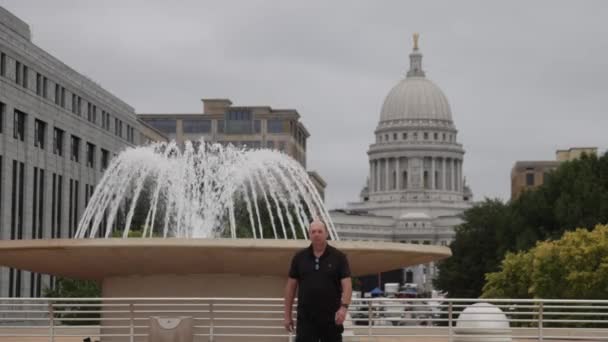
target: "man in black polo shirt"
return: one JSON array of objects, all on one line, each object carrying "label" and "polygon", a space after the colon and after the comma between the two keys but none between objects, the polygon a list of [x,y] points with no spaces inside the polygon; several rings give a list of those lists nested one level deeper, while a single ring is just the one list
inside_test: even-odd
[{"label": "man in black polo shirt", "polygon": [[285,328],[292,333],[294,326],[292,316],[292,307],[296,291],[298,291],[296,342],[342,342],[343,324],[351,298],[352,290],[349,265],[346,255],[327,243],[328,233],[326,226],[321,221],[315,221],[310,225],[309,232],[311,243],[309,247],[298,252],[292,260],[285,292]]}]

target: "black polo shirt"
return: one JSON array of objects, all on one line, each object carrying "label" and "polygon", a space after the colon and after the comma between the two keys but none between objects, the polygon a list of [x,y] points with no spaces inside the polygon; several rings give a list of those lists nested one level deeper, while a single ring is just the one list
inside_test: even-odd
[{"label": "black polo shirt", "polygon": [[333,314],[340,308],[342,291],[341,279],[350,277],[350,269],[346,255],[330,245],[327,246],[324,252],[318,259],[318,264],[314,254],[312,245],[296,253],[292,260],[289,272],[289,277],[297,279],[298,285],[298,315],[326,315],[333,318]]}]

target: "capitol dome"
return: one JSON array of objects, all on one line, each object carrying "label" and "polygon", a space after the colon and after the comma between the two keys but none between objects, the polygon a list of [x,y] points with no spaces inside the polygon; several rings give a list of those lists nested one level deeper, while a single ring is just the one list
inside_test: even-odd
[{"label": "capitol dome", "polygon": [[426,78],[421,64],[422,54],[418,51],[417,36],[415,36],[414,49],[410,56],[410,69],[407,74],[406,78],[402,80],[389,92],[384,101],[381,111],[380,121],[405,120],[433,120],[452,121],[452,117],[450,107],[446,97],[439,87]]}]

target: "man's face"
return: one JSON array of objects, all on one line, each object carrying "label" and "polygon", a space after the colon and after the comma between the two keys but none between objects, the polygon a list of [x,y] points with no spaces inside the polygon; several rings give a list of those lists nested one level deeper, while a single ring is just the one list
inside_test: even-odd
[{"label": "man's face", "polygon": [[326,242],[328,237],[328,233],[327,230],[322,222],[314,221],[316,222],[311,223],[309,230],[310,239],[313,243],[317,244]]}]

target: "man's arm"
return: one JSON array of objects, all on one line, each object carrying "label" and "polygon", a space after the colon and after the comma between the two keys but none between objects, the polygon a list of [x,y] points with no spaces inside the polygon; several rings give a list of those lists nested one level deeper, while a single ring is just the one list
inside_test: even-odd
[{"label": "man's arm", "polygon": [[341,305],[335,316],[335,321],[337,325],[342,325],[347,315],[348,310],[346,306],[350,305],[352,293],[352,282],[350,277],[346,277],[341,279],[342,293],[341,301]]},{"label": "man's arm", "polygon": [[350,305],[351,301],[352,293],[352,281],[350,277],[345,278],[341,279],[342,293],[341,304],[345,304]]},{"label": "man's arm", "polygon": [[284,309],[285,327],[289,332],[293,332],[293,327],[292,308],[298,284],[297,283],[297,279],[292,278],[288,277],[287,283],[285,288],[284,303]]}]

